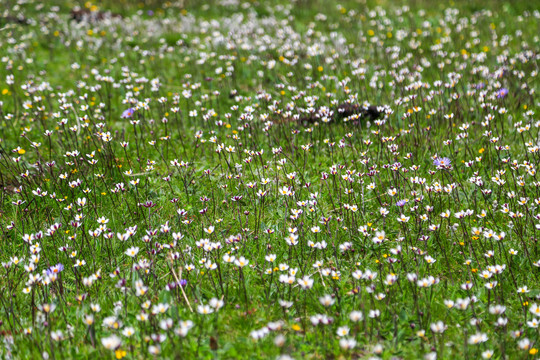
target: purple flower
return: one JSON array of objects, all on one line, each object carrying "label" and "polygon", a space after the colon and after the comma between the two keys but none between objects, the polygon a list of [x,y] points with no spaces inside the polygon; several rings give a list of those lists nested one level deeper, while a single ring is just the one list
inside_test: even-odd
[{"label": "purple flower", "polygon": [[128,108],[122,113],[121,117],[124,118],[131,118],[133,115],[135,111],[135,109],[133,108]]},{"label": "purple flower", "polygon": [[142,206],[146,208],[152,208],[156,206],[156,204],[149,200],[144,203],[140,203],[137,205]]},{"label": "purple flower", "polygon": [[496,97],[500,99],[505,97],[508,93],[509,92],[507,88],[502,88],[495,94],[497,94]]},{"label": "purple flower", "polygon": [[64,268],[63,264],[59,263],[58,264],[49,268],[46,273],[49,276],[54,275],[52,274],[57,275],[64,270]]},{"label": "purple flower", "polygon": [[450,159],[445,157],[446,158],[437,158],[433,161],[433,165],[434,165],[438,168],[447,168],[450,166],[451,162],[451,160]]},{"label": "purple flower", "polygon": [[405,200],[401,200],[397,201],[396,205],[399,207],[401,207],[405,206],[406,202]]},{"label": "purple flower", "polygon": [[187,285],[187,280],[185,279],[181,279],[179,284],[181,285],[179,286],[186,287]]},{"label": "purple flower", "polygon": [[170,291],[176,288],[178,284],[179,283],[173,282],[172,283],[168,283],[166,286],[166,290],[169,291]]}]

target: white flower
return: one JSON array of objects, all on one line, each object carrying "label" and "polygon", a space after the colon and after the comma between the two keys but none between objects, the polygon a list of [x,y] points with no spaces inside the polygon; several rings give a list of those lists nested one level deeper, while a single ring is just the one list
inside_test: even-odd
[{"label": "white flower", "polygon": [[246,259],[242,256],[234,262],[236,266],[242,268],[249,264],[249,260]]},{"label": "white flower", "polygon": [[354,322],[358,322],[363,320],[363,313],[360,311],[352,311],[349,315],[349,319]]},{"label": "white flower", "polygon": [[167,303],[160,303],[155,305],[154,305],[152,309],[152,314],[156,315],[158,314],[162,314],[166,312],[168,310],[169,306]]},{"label": "white flower", "polygon": [[209,305],[199,305],[197,309],[199,313],[205,315],[210,314],[214,312],[214,308],[213,310]]},{"label": "white flower", "polygon": [[487,350],[483,352],[482,351],[482,355],[481,353],[483,359],[488,359],[492,358],[492,357],[494,353],[492,350]]},{"label": "white flower", "polygon": [[437,321],[439,322],[433,323],[430,326],[432,332],[437,333],[443,333],[446,329],[447,328],[443,322],[441,321]]},{"label": "white flower", "polygon": [[341,337],[348,335],[350,330],[349,327],[345,326],[344,326],[337,328],[337,335]]},{"label": "white flower", "polygon": [[153,355],[156,355],[160,353],[160,346],[158,345],[152,345],[148,347],[148,351]]},{"label": "white flower", "polygon": [[220,300],[216,298],[212,298],[209,303],[209,305],[217,310],[218,310],[224,306],[224,304],[223,300]]},{"label": "white flower", "polygon": [[298,283],[304,290],[312,288],[314,280],[309,277],[310,276],[305,276],[301,279],[298,279],[297,281]]},{"label": "white flower", "polygon": [[410,217],[408,217],[403,214],[401,214],[397,219],[398,222],[405,223],[409,221]]},{"label": "white flower", "polygon": [[518,342],[518,347],[523,350],[528,350],[531,345],[530,340],[528,338],[524,338]]},{"label": "white flower", "polygon": [[126,337],[130,337],[135,334],[135,329],[132,327],[125,327],[122,332],[122,334]]},{"label": "white flower", "polygon": [[137,247],[131,247],[127,249],[125,253],[126,255],[133,258],[134,257],[138,254],[139,250],[139,248]]},{"label": "white flower", "polygon": [[540,306],[537,305],[539,304],[533,303],[529,309],[530,312],[537,316],[540,316]]},{"label": "white flower", "polygon": [[355,348],[355,347],[357,343],[353,338],[341,338],[339,342],[340,347],[345,350],[349,350]]},{"label": "white flower", "polygon": [[109,350],[116,350],[121,344],[121,340],[118,336],[114,335],[110,335],[112,336],[106,337],[101,339],[101,341],[104,347]]},{"label": "white flower", "polygon": [[319,298],[319,300],[322,305],[326,307],[328,307],[333,305],[335,301],[332,297],[331,295],[325,294],[325,295]]},{"label": "white flower", "polygon": [[375,237],[372,238],[372,240],[375,244],[379,244],[383,242],[385,239],[385,231],[376,231],[375,233]]},{"label": "white flower", "polygon": [[168,319],[162,319],[159,323],[160,328],[163,330],[167,330],[171,329],[173,325],[173,320],[170,318],[166,318]]},{"label": "white flower", "polygon": [[469,344],[474,345],[485,342],[489,339],[485,333],[477,333],[475,334],[470,336],[468,342]]}]

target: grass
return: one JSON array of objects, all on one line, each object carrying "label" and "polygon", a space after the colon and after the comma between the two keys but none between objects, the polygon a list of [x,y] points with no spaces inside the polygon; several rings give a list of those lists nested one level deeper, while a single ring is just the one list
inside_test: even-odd
[{"label": "grass", "polygon": [[539,232],[540,226],[538,100],[538,13],[534,2],[473,1],[452,3],[373,1],[258,1],[146,2],[7,1],[0,23],[1,68],[0,73],[0,273],[0,332],[3,358],[164,358],[451,359],[534,359],[538,353]]}]

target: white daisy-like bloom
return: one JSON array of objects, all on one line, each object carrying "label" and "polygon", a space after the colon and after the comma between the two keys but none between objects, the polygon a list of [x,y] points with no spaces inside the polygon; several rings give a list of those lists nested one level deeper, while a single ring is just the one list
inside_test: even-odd
[{"label": "white daisy-like bloom", "polygon": [[125,252],[126,255],[133,258],[134,257],[138,254],[139,250],[139,248],[137,247],[129,247]]}]

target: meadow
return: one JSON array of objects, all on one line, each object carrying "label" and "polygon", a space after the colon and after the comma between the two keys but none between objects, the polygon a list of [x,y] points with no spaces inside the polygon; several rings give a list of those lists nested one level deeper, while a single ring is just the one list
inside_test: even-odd
[{"label": "meadow", "polygon": [[145,1],[0,0],[0,356],[4,359],[492,359],[540,359],[540,245],[540,139],[538,61],[540,57],[540,7],[538,1],[497,1],[273,0]]}]

